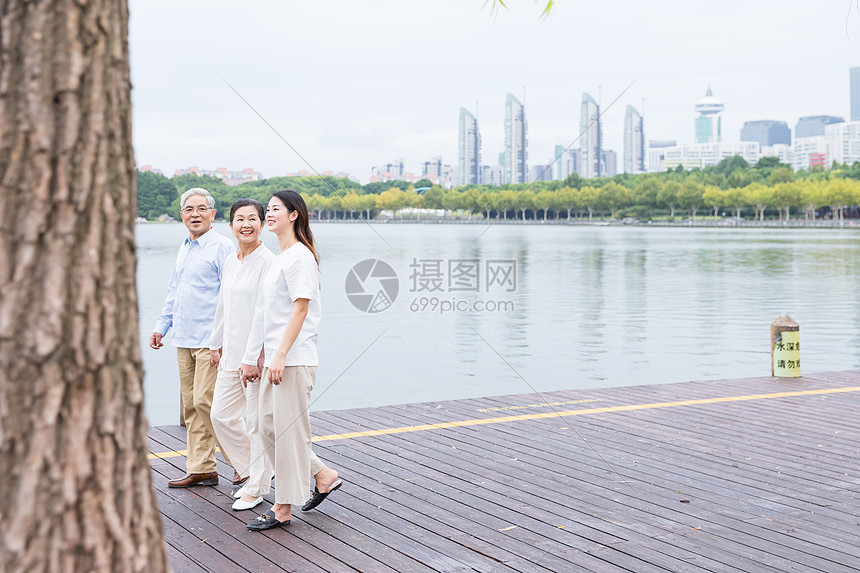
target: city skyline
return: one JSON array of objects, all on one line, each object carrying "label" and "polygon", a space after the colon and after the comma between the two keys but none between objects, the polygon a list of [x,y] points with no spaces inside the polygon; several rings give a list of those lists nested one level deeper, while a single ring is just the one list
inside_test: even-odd
[{"label": "city skyline", "polygon": [[[312,169],[351,173],[366,183],[372,166],[401,156],[416,173],[424,160],[441,155],[447,163],[456,164],[457,146],[456,124],[459,107],[471,108],[480,122],[485,164],[504,150],[504,94],[527,92],[530,163],[547,164],[556,144],[568,145],[579,132],[579,100],[583,92],[591,93],[604,111],[604,148],[621,152],[625,106],[634,104],[645,119],[647,138],[693,144],[693,105],[710,85],[727,107],[722,121],[723,140],[737,140],[745,122],[770,118],[794,126],[799,117],[825,114],[849,118],[849,68],[860,66],[860,15],[839,3],[824,3],[811,11],[807,2],[788,1],[778,4],[720,1],[711,5],[706,19],[697,6],[673,2],[557,3],[545,21],[532,3],[512,3],[492,14],[481,0],[408,5],[386,0],[362,6],[336,0],[323,4],[254,1],[240,10],[222,1],[178,3],[131,0],[130,42],[134,141],[137,164],[152,164],[167,173],[190,165],[252,167],[267,176]],[[296,150],[295,154],[255,113],[255,109]],[[725,40],[729,37],[757,38],[755,46]],[[253,110],[226,85],[225,79],[253,106]],[[420,22],[424,32],[416,42],[415,25]],[[613,100],[633,81],[631,89],[614,104]],[[561,53],[571,65],[559,66]]]}]

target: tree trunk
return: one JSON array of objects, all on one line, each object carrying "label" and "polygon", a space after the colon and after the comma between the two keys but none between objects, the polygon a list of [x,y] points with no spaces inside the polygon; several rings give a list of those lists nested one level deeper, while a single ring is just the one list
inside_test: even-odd
[{"label": "tree trunk", "polygon": [[123,0],[47,1],[35,2],[0,2],[0,228],[0,456],[5,462],[0,477],[0,562],[6,571],[168,571],[156,499],[150,483],[138,329],[134,227],[137,208],[135,166],[132,148],[127,5]]}]

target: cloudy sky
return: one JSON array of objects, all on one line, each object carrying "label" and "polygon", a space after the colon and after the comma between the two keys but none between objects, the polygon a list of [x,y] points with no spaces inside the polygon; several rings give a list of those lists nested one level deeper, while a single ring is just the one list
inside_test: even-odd
[{"label": "cloudy sky", "polygon": [[[621,164],[623,123],[626,104],[644,111],[646,138],[693,142],[694,105],[709,86],[725,102],[724,141],[735,141],[745,120],[780,119],[793,127],[800,116],[826,114],[849,117],[848,68],[860,65],[860,7],[857,0],[715,0],[709,3],[680,0],[557,0],[549,19],[539,20],[543,2],[508,0],[509,9],[492,10],[492,0],[415,0],[199,1],[132,0],[130,37],[135,155],[139,165],[150,164],[171,175],[175,169],[194,165],[209,169],[253,167],[268,177],[302,169],[345,171],[367,183],[372,166],[403,157],[408,171],[419,172],[421,162],[439,154],[446,163],[456,164],[458,108],[465,107],[480,117],[483,163],[495,163],[503,148],[505,96],[509,91],[525,101],[529,130],[529,164],[549,162],[555,144],[568,144],[577,137],[582,93],[587,92],[603,103],[605,147],[616,150]],[[229,82],[299,153],[292,151],[224,82]]]}]

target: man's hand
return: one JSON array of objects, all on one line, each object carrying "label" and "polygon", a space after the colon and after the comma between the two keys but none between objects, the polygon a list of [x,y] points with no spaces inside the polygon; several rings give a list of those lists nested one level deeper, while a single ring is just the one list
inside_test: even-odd
[{"label": "man's hand", "polygon": [[162,340],[162,334],[157,332],[153,332],[149,340],[149,344],[152,349],[156,350],[160,349],[163,345]]},{"label": "man's hand", "polygon": [[217,369],[219,365],[222,353],[222,349],[214,350],[210,350],[210,364]]}]

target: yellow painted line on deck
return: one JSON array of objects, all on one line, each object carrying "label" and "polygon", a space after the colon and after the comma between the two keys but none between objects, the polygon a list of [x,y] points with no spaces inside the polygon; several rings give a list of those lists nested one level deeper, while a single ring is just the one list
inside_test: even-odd
[{"label": "yellow painted line on deck", "polygon": [[[659,408],[675,407],[791,397],[822,395],[860,391],[860,386],[850,387],[734,396],[700,399],[625,405],[582,409],[557,412],[548,412],[446,422],[336,434],[312,437],[312,442],[323,442],[421,431],[482,425],[582,415],[654,409]],[[164,458],[186,455],[186,450],[171,452],[149,454],[149,459]]]}]

